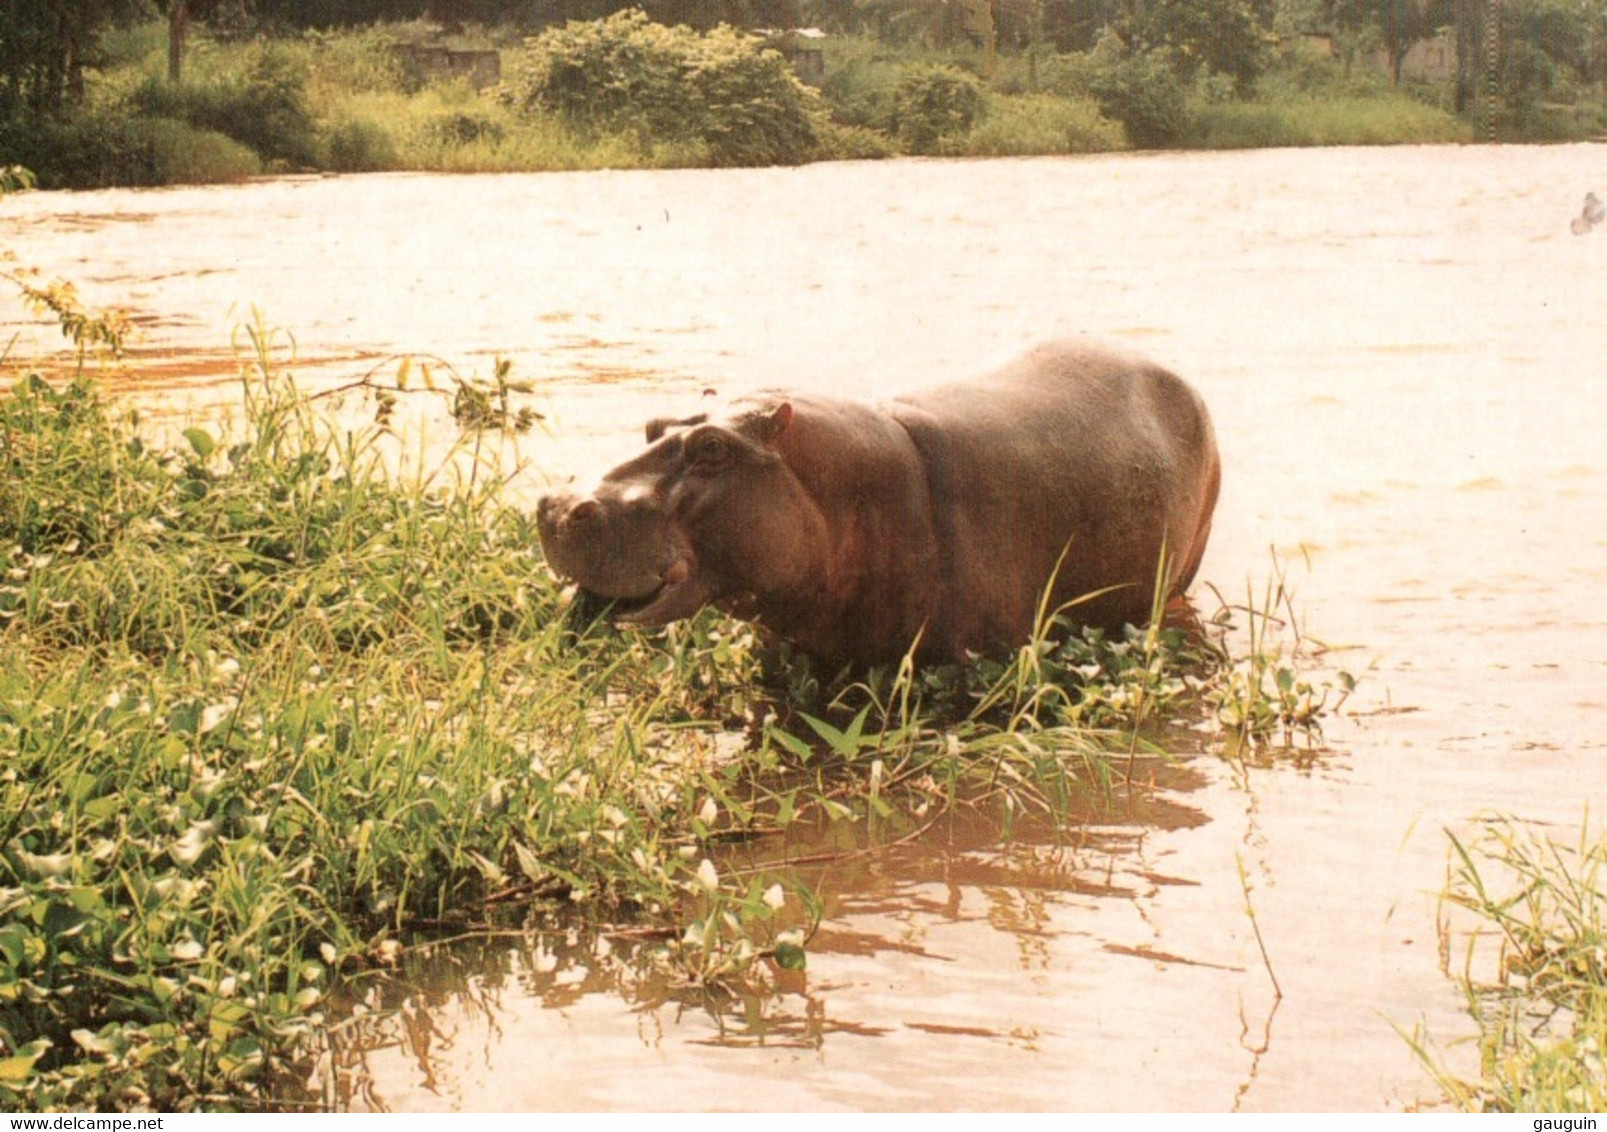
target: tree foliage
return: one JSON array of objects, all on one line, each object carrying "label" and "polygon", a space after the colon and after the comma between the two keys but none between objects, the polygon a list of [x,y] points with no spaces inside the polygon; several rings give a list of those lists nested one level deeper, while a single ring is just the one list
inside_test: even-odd
[{"label": "tree foliage", "polygon": [[1149,0],[1132,6],[1120,29],[1123,37],[1141,53],[1157,52],[1165,55],[1181,78],[1191,79],[1202,70],[1231,77],[1240,91],[1249,91],[1269,60],[1274,0]]},{"label": "tree foliage", "polygon": [[137,14],[141,7],[138,0],[0,0],[0,117],[26,116],[40,118],[58,115],[83,95],[83,70],[94,62],[99,35],[111,22]]}]

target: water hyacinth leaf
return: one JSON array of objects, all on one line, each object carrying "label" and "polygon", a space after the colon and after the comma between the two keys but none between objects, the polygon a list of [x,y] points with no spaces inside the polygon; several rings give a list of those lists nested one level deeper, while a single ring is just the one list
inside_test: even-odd
[{"label": "water hyacinth leaf", "polygon": [[38,1039],[23,1046],[17,1055],[0,1060],[0,1084],[20,1085],[27,1081],[33,1070],[35,1063],[53,1046],[49,1039]]},{"label": "water hyacinth leaf", "polygon": [[232,1000],[220,1000],[213,1004],[208,1021],[210,1034],[213,1040],[221,1043],[230,1041],[239,1031],[242,1025],[249,1020],[250,1012],[246,1006]]},{"label": "water hyacinth leaf", "polygon": [[17,926],[7,925],[0,928],[0,960],[13,969],[21,967],[29,951],[28,942],[30,938],[37,939],[25,934]]},{"label": "water hyacinth leaf", "polygon": [[230,1042],[226,1052],[219,1057],[219,1067],[226,1076],[234,1077],[260,1066],[263,1059],[261,1043],[252,1036],[240,1036]]},{"label": "water hyacinth leaf", "polygon": [[104,1036],[83,1028],[73,1030],[71,1035],[75,1043],[87,1052],[95,1054],[115,1056],[125,1051],[127,1042],[115,1042],[110,1036]]},{"label": "water hyacinth leaf", "polygon": [[803,947],[795,943],[785,942],[777,944],[774,950],[774,958],[776,963],[781,969],[789,971],[802,971],[806,969],[807,963],[807,956]]},{"label": "water hyacinth leaf", "polygon": [[183,430],[183,436],[200,459],[204,461],[216,450],[216,442],[209,432],[199,427],[191,427]]},{"label": "water hyacinth leaf", "polygon": [[[170,712],[168,718],[169,728],[176,734],[198,735],[204,706],[201,702],[192,700],[175,706]],[[184,751],[180,746],[179,751]]]}]

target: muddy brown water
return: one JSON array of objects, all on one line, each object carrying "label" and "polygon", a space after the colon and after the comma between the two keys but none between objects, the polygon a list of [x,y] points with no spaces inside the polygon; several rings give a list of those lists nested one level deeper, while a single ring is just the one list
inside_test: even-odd
[{"label": "muddy brown water", "polygon": [[[230,400],[229,333],[255,309],[293,334],[307,382],[341,382],[414,352],[485,374],[499,354],[537,383],[553,435],[527,437],[521,492],[628,452],[641,419],[700,394],[784,384],[866,396],[975,372],[1048,335],[1096,335],[1145,349],[1197,383],[1214,411],[1227,471],[1203,579],[1231,597],[1264,583],[1276,547],[1312,633],[1365,680],[1314,766],[1239,770],[1208,756],[1172,769],[1142,808],[1096,816],[1069,847],[952,829],[853,858],[826,880],[834,891],[806,973],[764,1003],[710,1005],[639,984],[624,945],[494,938],[433,955],[375,1004],[386,1021],[355,1057],[367,1079],[350,1104],[394,1109],[641,1108],[1403,1109],[1438,1096],[1398,1031],[1426,1027],[1454,1070],[1471,1070],[1470,1025],[1441,966],[1437,914],[1449,842],[1487,812],[1511,813],[1571,837],[1607,797],[1607,230],[1569,232],[1585,191],[1607,187],[1607,146],[1424,148],[824,165],[794,170],[278,180],[233,187],[16,196],[0,203],[0,246],[136,316],[156,379],[130,397],[200,415]],[[53,348],[49,334],[4,308],[19,353]],[[1283,998],[1277,1001],[1246,910],[1246,885]]]}]

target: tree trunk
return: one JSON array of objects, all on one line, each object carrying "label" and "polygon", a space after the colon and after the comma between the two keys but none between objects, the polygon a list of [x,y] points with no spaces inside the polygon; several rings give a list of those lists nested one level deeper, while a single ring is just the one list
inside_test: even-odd
[{"label": "tree trunk", "polygon": [[1457,0],[1454,9],[1457,53],[1456,66],[1455,109],[1460,114],[1471,116],[1477,107],[1481,78],[1484,66],[1484,19],[1487,0]]},{"label": "tree trunk", "polygon": [[182,83],[182,66],[188,19],[188,0],[170,0],[169,13],[168,75],[170,84],[176,87]]}]

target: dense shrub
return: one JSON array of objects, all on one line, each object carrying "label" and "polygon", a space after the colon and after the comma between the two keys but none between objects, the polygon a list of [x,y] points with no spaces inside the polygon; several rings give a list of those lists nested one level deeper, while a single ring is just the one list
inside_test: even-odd
[{"label": "dense shrub", "polygon": [[965,139],[962,151],[966,156],[1019,156],[1103,152],[1121,149],[1123,142],[1121,126],[1102,117],[1097,106],[1088,100],[1039,94],[996,98],[990,101],[987,117],[975,126]]},{"label": "dense shrub", "polygon": [[259,50],[244,73],[225,73],[177,87],[153,76],[135,88],[129,97],[129,107],[136,115],[177,119],[197,127],[220,132],[253,149],[265,160],[295,167],[311,166],[316,163],[314,117],[307,99],[305,70],[285,51],[270,47]]},{"label": "dense shrub", "polygon": [[819,149],[817,96],[797,79],[780,55],[762,49],[759,41],[724,26],[706,34],[654,24],[640,11],[626,11],[601,21],[575,22],[548,31],[528,43],[504,89],[507,100],[529,113],[555,115],[570,128],[588,136],[625,135],[641,146],[699,144],[713,165],[797,163],[816,156]]},{"label": "dense shrub", "polygon": [[482,141],[496,142],[502,139],[506,132],[502,124],[486,113],[459,109],[442,113],[428,120],[427,129],[431,139],[447,145],[465,145]]},{"label": "dense shrub", "polygon": [[892,56],[870,40],[854,40],[831,41],[827,56],[827,71],[821,89],[834,122],[888,133],[893,119],[894,94],[902,77],[914,64]]},{"label": "dense shrub", "polygon": [[1093,65],[1087,76],[1088,90],[1106,116],[1121,123],[1132,146],[1139,148],[1158,148],[1179,144],[1188,133],[1189,117],[1186,90],[1172,69],[1151,55],[1133,55],[1113,63]]},{"label": "dense shrub", "polygon": [[131,117],[109,112],[84,112],[70,117],[36,122],[0,122],[0,154],[35,171],[41,188],[147,186],[184,182],[201,183],[240,180],[261,172],[261,161],[254,152],[222,134],[168,118]]},{"label": "dense shrub", "polygon": [[350,117],[336,120],[324,130],[322,167],[337,172],[366,172],[393,169],[400,164],[397,149],[388,131],[383,125],[368,118]]},{"label": "dense shrub", "polygon": [[924,154],[937,153],[944,142],[964,137],[986,112],[986,99],[980,81],[968,73],[951,66],[920,66],[904,75],[894,93],[893,122],[895,136],[910,153]]},{"label": "dense shrub", "polygon": [[154,185],[182,183],[212,183],[238,181],[262,172],[262,162],[254,151],[224,134],[169,119],[134,119],[127,122],[126,131],[132,150],[143,155],[143,163],[150,176],[140,183]]},{"label": "dense shrub", "polygon": [[828,120],[819,127],[819,136],[822,148],[821,158],[828,160],[876,160],[892,156],[897,152],[893,142],[880,132],[865,126],[843,124]]}]

